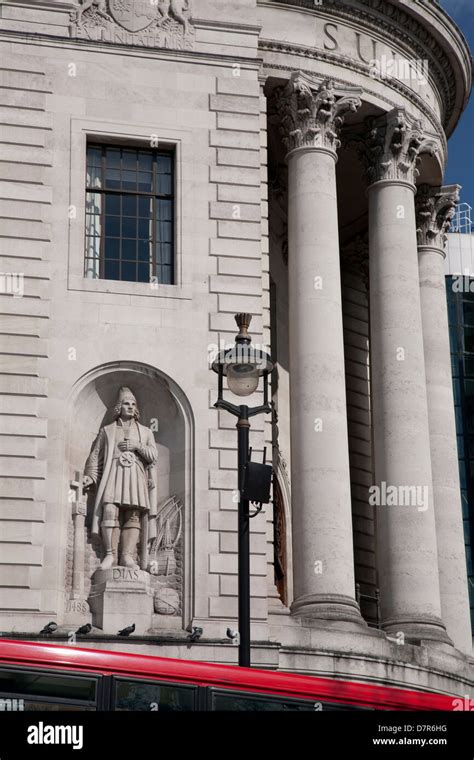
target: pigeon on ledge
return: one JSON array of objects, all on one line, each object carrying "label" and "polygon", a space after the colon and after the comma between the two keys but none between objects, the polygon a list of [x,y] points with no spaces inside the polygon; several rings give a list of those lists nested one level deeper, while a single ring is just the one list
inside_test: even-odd
[{"label": "pigeon on ledge", "polygon": [[128,636],[134,632],[135,630],[135,624],[131,624],[133,625],[126,627],[118,632],[119,637],[120,636]]}]

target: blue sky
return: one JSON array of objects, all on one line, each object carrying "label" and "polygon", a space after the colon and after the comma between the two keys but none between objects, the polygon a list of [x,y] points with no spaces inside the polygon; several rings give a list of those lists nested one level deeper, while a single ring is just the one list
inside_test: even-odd
[{"label": "blue sky", "polygon": [[[447,170],[445,176],[445,184],[457,183],[462,185],[461,201],[469,203],[474,209],[474,90],[468,106],[464,112],[453,135],[448,142],[449,153]],[[458,25],[471,46],[471,52],[474,51],[474,0],[441,0],[440,4],[445,9]]]}]

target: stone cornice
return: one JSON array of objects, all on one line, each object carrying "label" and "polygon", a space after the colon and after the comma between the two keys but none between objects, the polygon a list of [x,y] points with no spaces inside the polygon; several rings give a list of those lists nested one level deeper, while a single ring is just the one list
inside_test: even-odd
[{"label": "stone cornice", "polygon": [[412,119],[403,108],[397,108],[380,117],[366,119],[366,134],[360,139],[354,143],[365,166],[367,179],[369,185],[382,180],[392,180],[408,182],[414,186],[419,172],[417,167],[421,153],[436,154],[439,150],[439,146],[436,140],[427,135],[420,120]]},{"label": "stone cornice", "polygon": [[253,51],[247,56],[235,56],[230,53],[210,53],[206,51],[192,50],[179,50],[168,48],[147,47],[134,45],[127,43],[111,43],[100,40],[90,40],[29,32],[0,29],[0,40],[34,46],[40,41],[46,43],[50,47],[55,47],[72,50],[79,47],[92,52],[101,52],[110,55],[122,56],[126,53],[138,58],[149,58],[169,60],[176,62],[199,62],[205,65],[210,61],[221,66],[223,61],[230,64],[230,68],[237,60],[243,68],[253,71],[261,69],[261,61],[256,59]]},{"label": "stone cornice", "polygon": [[[469,48],[463,35],[445,11],[437,5],[425,3],[420,0],[412,0],[412,7],[404,6],[393,0],[356,0],[352,3],[342,0],[325,0],[322,6],[315,5],[313,0],[267,0],[261,4],[299,8],[337,18],[363,27],[409,48],[420,59],[427,58],[443,103],[443,126],[451,133],[467,100],[472,82],[472,68]],[[460,56],[448,55],[436,37],[442,39],[444,30],[438,29],[435,36],[433,24],[423,24],[423,17],[426,13],[432,16],[439,25],[443,25],[452,40],[456,42]],[[456,80],[456,71],[453,61],[458,64],[457,70],[462,69],[464,90],[462,103],[458,103],[457,96],[459,92]]]},{"label": "stone cornice", "polygon": [[[270,40],[259,40],[259,50],[274,52],[328,62],[344,68],[366,75],[370,74],[370,66],[364,63],[360,63],[339,54],[289,43],[277,42]],[[412,90],[400,81],[393,79],[390,82],[390,88],[398,92],[420,110],[428,120],[442,148],[442,166],[446,164],[447,148],[447,140],[436,113]],[[314,76],[314,71],[295,66],[273,63],[264,63],[264,69],[272,70],[293,71],[297,68],[309,76]],[[362,91],[368,93],[376,98],[385,102],[393,108],[397,106],[397,102],[373,90],[369,89],[366,82]],[[333,78],[335,82],[340,83],[344,88],[353,86],[351,82],[344,81],[340,76]]]},{"label": "stone cornice", "polygon": [[356,88],[341,91],[336,89],[332,80],[317,81],[299,71],[292,73],[287,84],[276,91],[276,106],[280,119],[280,128],[285,146],[289,152],[298,148],[317,147],[325,148],[336,152],[340,145],[339,132],[347,112],[354,112],[361,106],[360,90]]},{"label": "stone cornice", "polygon": [[[8,28],[4,28],[0,11],[0,39],[26,39],[28,43],[43,41],[63,47],[71,47],[67,41],[71,40],[74,45],[122,55],[124,49],[138,52],[143,49],[149,53],[162,53],[166,56],[182,55],[188,58],[190,53],[198,60],[225,60],[254,61],[256,66],[261,64],[255,57],[256,48],[261,25],[252,23],[254,16],[241,20],[202,18],[191,11],[198,6],[197,0],[181,0],[190,4],[180,13],[181,5],[172,6],[164,0],[141,0],[142,6],[150,5],[150,13],[157,14],[147,26],[134,31],[134,19],[121,17],[121,7],[128,10],[129,3],[121,3],[117,0],[97,0],[105,16],[97,13],[98,5],[89,5],[89,0],[77,0],[73,2],[54,0],[13,0],[12,5],[26,11],[25,18],[7,18]],[[229,48],[229,53],[195,49],[196,30],[217,33],[240,33],[253,36],[254,46],[248,48],[248,55],[236,55]],[[59,18],[52,24],[49,18],[41,19],[40,14],[44,11],[54,11]],[[110,13],[112,1],[117,12],[114,18]],[[22,29],[14,29],[17,21],[21,24]],[[31,31],[26,27],[31,21]],[[40,32],[32,27],[42,28]]]},{"label": "stone cornice", "polygon": [[443,251],[446,243],[448,233],[460,196],[460,185],[438,186],[433,187],[425,184],[419,187],[415,198],[418,245],[437,248]]}]

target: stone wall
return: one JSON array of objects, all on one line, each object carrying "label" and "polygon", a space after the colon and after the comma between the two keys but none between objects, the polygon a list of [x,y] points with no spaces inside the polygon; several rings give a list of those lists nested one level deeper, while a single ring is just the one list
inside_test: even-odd
[{"label": "stone wall", "polygon": [[[200,20],[193,26],[190,49],[150,49],[143,40],[130,47],[70,35],[70,14],[64,5],[40,9],[8,2],[2,9],[0,33],[13,36],[3,43],[2,96],[2,221],[5,238],[3,271],[24,273],[24,298],[2,295],[4,322],[2,385],[2,499],[0,629],[34,632],[51,619],[67,622],[68,596],[65,592],[71,524],[71,481],[101,419],[89,404],[76,409],[74,400],[89,376],[115,383],[113,372],[140,372],[143,379],[156,370],[168,385],[173,383],[193,413],[184,454],[193,474],[186,488],[185,591],[181,628],[205,619],[208,634],[224,636],[226,627],[237,615],[236,420],[213,408],[218,383],[209,363],[214,347],[233,339],[237,329],[232,315],[241,310],[254,314],[251,330],[256,343],[264,342],[261,243],[267,224],[261,221],[261,172],[266,162],[260,136],[261,106],[256,55],[257,30],[227,3],[200,3]],[[152,134],[175,149],[177,182],[176,285],[153,288],[146,284],[83,279],[85,149],[88,138],[149,144]],[[265,516],[252,522],[253,616],[263,624],[267,614],[267,554]],[[263,419],[254,420],[250,441],[257,459],[263,450]],[[91,418],[80,422],[88,437],[78,445],[75,414],[87,415]],[[153,404],[145,403],[147,417],[153,417]],[[134,376],[138,399],[143,382]],[[95,20],[85,14],[85,28]],[[48,40],[25,33],[48,34]],[[248,403],[260,403],[258,395]]]},{"label": "stone wall", "polygon": [[29,48],[20,53],[16,45],[8,45],[3,51],[0,73],[0,203],[2,247],[1,268],[5,282],[0,297],[2,344],[0,385],[1,393],[2,434],[0,438],[0,531],[2,555],[0,609],[6,628],[18,627],[16,613],[22,610],[37,611],[50,608],[53,600],[49,590],[56,570],[49,565],[45,478],[47,473],[46,444],[48,429],[45,405],[48,394],[47,366],[50,336],[50,272],[52,207],[51,168],[53,160],[52,121],[47,102],[53,88],[48,62]]}]

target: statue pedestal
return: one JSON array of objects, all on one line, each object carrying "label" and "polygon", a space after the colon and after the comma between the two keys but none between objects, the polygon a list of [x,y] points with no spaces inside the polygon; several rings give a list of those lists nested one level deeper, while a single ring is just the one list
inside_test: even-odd
[{"label": "statue pedestal", "polygon": [[117,634],[119,630],[135,623],[135,635],[141,635],[147,633],[151,627],[154,610],[153,605],[153,590],[151,586],[149,574],[139,569],[133,569],[120,566],[116,566],[106,570],[97,569],[93,577],[93,583],[88,601],[92,612],[92,621],[94,626],[102,629],[104,633]]},{"label": "statue pedestal", "polygon": [[65,607],[64,626],[66,626],[72,630],[74,630],[88,623],[92,623],[91,610],[88,602],[82,597],[78,597],[67,600]]}]

